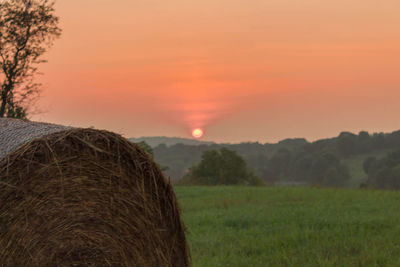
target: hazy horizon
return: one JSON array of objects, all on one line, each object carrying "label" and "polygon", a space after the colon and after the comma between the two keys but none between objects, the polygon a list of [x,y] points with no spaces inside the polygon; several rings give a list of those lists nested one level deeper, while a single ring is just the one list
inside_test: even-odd
[{"label": "hazy horizon", "polygon": [[46,56],[49,62],[40,66],[43,93],[38,103],[38,109],[45,112],[31,117],[36,120],[83,127],[94,127],[122,133],[125,137],[150,136],[173,136],[189,138],[192,130],[198,127],[204,129],[204,137],[200,140],[236,143],[249,141],[274,142],[287,138],[305,138],[310,141],[337,136],[341,131],[391,132],[398,129],[400,109],[400,79],[398,73],[400,58],[400,17],[398,13],[400,1],[375,2],[358,0],[349,2],[343,0],[332,2],[288,0],[254,1],[250,4],[244,0],[187,2],[154,0],[145,2],[114,0],[56,1],[56,14],[60,17],[62,36]]},{"label": "hazy horizon", "polygon": [[[185,139],[192,140],[200,142],[213,142],[217,144],[229,143],[230,144],[236,144],[250,142],[258,142],[262,144],[269,143],[276,143],[289,139],[305,139],[306,141],[311,143],[320,140],[324,139],[328,139],[337,137],[343,132],[349,132],[358,135],[361,131],[358,132],[342,131],[332,136],[323,137],[311,140],[304,137],[299,136],[297,137],[288,137],[273,141],[269,142],[268,141],[264,142],[255,140],[248,140],[236,142],[216,141],[210,140],[206,140],[202,138],[197,139],[197,138],[190,137],[170,136],[132,136],[130,137],[126,136],[127,138],[131,139],[135,139],[156,138],[166,138],[175,139],[173,138],[181,139]],[[371,132],[365,131],[372,135],[376,133],[381,133],[388,134],[393,132],[400,131],[400,128],[392,131],[386,132]]]}]

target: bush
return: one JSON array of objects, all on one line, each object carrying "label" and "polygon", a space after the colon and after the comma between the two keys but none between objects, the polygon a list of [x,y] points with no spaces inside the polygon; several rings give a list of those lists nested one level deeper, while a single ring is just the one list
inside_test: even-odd
[{"label": "bush", "polygon": [[261,185],[262,181],[257,177],[247,167],[245,160],[234,151],[222,147],[220,150],[210,150],[203,152],[200,163],[191,167],[188,173],[182,178],[181,183],[186,184],[209,185],[235,185],[239,184],[254,185]]}]

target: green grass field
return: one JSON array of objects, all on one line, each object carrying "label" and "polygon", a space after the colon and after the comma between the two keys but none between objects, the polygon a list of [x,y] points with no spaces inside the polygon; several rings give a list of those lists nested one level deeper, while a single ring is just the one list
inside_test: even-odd
[{"label": "green grass field", "polygon": [[400,192],[340,189],[251,187],[194,187],[176,186],[175,190],[183,213],[183,218],[188,231],[187,237],[191,248],[193,266],[367,266],[400,266]]}]

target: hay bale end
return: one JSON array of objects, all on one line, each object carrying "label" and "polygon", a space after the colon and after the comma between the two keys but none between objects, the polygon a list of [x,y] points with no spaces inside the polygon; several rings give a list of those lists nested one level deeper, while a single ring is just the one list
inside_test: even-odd
[{"label": "hay bale end", "polygon": [[0,262],[2,266],[190,266],[190,257],[179,209],[171,184],[167,181],[158,167],[148,155],[135,144],[114,133],[92,129],[84,129],[10,119],[0,119]]}]

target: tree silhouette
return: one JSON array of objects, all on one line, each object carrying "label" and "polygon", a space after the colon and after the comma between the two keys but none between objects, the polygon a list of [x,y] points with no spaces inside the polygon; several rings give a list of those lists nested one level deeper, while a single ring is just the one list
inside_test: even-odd
[{"label": "tree silhouette", "polygon": [[51,47],[54,40],[61,35],[61,30],[58,26],[58,17],[54,15],[54,3],[47,0],[4,0],[0,2],[0,87],[0,117],[9,117],[26,118],[28,105],[40,94],[40,85],[34,81],[35,74],[38,74],[38,64],[45,62],[41,56]]}]

